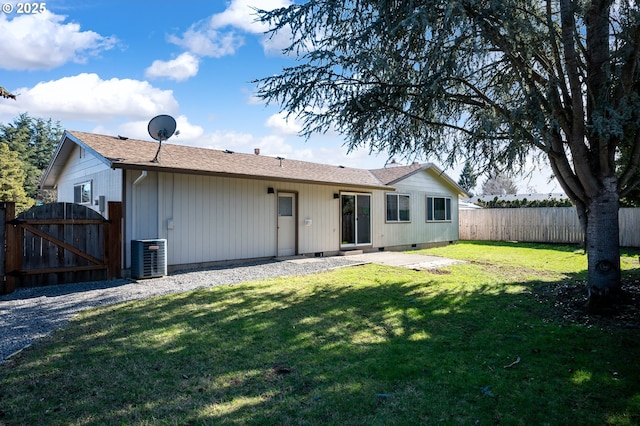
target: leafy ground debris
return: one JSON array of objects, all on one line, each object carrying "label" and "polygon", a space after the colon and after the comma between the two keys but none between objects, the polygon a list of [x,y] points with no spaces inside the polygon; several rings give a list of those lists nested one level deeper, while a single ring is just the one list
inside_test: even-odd
[{"label": "leafy ground debris", "polygon": [[589,327],[597,327],[603,329],[621,328],[640,329],[640,279],[623,279],[620,293],[612,298],[611,303],[606,306],[595,306],[589,303],[587,282],[580,280],[570,280],[550,286],[542,286],[535,294],[536,298],[541,302],[547,303],[554,308],[550,311],[551,319],[560,320]]}]

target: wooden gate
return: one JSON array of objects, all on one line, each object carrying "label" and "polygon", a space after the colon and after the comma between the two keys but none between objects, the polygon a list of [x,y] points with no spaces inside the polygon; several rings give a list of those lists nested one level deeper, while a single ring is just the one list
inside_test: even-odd
[{"label": "wooden gate", "polygon": [[108,220],[88,207],[71,203],[54,203],[34,207],[15,217],[15,205],[9,202],[0,204],[0,241],[4,241],[5,252],[0,255],[0,294],[12,293],[16,287],[26,287],[120,278],[121,269],[121,202],[108,202]]}]

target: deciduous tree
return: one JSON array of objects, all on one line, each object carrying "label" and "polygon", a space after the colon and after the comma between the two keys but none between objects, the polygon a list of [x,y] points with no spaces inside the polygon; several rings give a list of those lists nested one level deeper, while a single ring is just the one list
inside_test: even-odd
[{"label": "deciduous tree", "polygon": [[[260,12],[261,21],[270,24],[270,34],[289,33],[290,45],[283,51],[300,61],[280,73],[257,80],[259,97],[302,119],[304,136],[333,129],[345,135],[348,148],[367,146],[373,151],[385,151],[392,155],[417,153],[453,162],[465,157],[497,167],[518,167],[534,151],[545,156],[565,193],[572,199],[587,237],[589,294],[604,297],[620,288],[618,217],[619,199],[638,185],[638,166],[640,162],[640,29],[640,10],[632,0],[310,0],[284,8]],[[615,162],[620,150],[630,151],[625,162]]]},{"label": "deciduous tree", "polygon": [[482,188],[482,195],[498,195],[517,194],[517,187],[513,181],[509,176],[504,173],[496,173],[487,178],[487,180],[483,183]]}]

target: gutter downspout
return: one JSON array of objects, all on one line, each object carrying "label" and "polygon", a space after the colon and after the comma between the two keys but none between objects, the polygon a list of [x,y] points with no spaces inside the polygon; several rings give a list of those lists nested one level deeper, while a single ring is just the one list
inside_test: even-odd
[{"label": "gutter downspout", "polygon": [[147,176],[147,172],[145,169],[138,178],[133,182],[133,186],[135,186],[139,184]]}]

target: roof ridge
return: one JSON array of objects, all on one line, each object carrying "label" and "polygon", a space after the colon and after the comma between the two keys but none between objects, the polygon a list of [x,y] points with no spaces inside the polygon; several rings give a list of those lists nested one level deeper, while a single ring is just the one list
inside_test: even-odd
[{"label": "roof ridge", "polygon": [[[228,149],[212,148],[174,143],[166,141],[163,141],[163,146],[169,145],[170,146],[190,150],[190,149],[211,152],[234,154],[246,156],[253,158],[256,157],[278,159],[278,154],[257,154],[248,152],[234,151]],[[158,141],[149,141],[141,139],[103,134],[80,131],[72,130],[64,130],[73,135],[73,133],[81,133],[86,135],[112,138],[118,141],[125,141],[129,143],[134,142],[139,142],[156,145]],[[347,169],[363,171],[369,171],[369,169],[325,163],[315,162],[306,160],[294,159],[283,157],[282,160],[291,161],[308,164],[319,165],[329,167],[333,167],[341,169]]]}]

